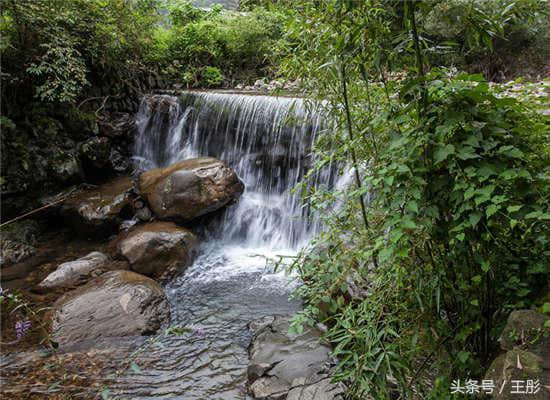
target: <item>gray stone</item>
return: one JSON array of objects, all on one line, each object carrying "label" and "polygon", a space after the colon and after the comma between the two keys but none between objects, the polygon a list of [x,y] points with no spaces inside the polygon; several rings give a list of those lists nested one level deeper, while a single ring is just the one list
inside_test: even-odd
[{"label": "gray stone", "polygon": [[129,171],[130,167],[130,160],[115,149],[111,149],[109,160],[112,169],[117,172],[121,173]]},{"label": "gray stone", "polygon": [[[517,349],[509,351],[499,356],[493,361],[485,375],[484,380],[492,380],[498,390],[493,391],[492,398],[500,400],[544,400],[550,398],[550,388],[546,385],[550,380],[550,370],[543,368],[543,359],[539,356],[527,351]],[[540,385],[540,389],[538,393],[531,393],[517,394],[512,393],[513,389],[512,380],[520,380],[524,383],[527,379],[535,381],[538,380]]]},{"label": "gray stone", "polygon": [[158,218],[165,219],[176,218],[188,222],[201,216],[215,211],[238,199],[244,190],[244,185],[238,178],[235,172],[224,163],[214,158],[198,158],[179,162],[168,167],[145,172],[140,177],[140,193],[146,196],[151,209]]},{"label": "gray stone", "polygon": [[109,160],[111,147],[111,143],[109,138],[105,137],[100,137],[96,136],[91,138],[82,144],[80,148],[80,155],[81,159],[89,164],[92,168],[101,169],[109,164]]},{"label": "gray stone", "polygon": [[165,295],[160,285],[151,279],[130,271],[111,271],[66,294],[55,302],[52,320],[52,330],[53,338],[62,346],[74,343],[106,337],[117,337],[153,334],[169,321],[169,305]]},{"label": "gray stone", "polygon": [[63,151],[59,149],[48,161],[52,174],[59,182],[66,183],[75,182],[79,180],[81,175],[80,164],[76,156],[70,152]]},{"label": "gray stone", "polygon": [[137,210],[136,209],[135,217],[142,221],[146,222],[151,220],[153,216],[152,213],[148,207],[143,207]]},{"label": "gray stone", "polygon": [[106,267],[109,262],[109,258],[104,254],[96,251],[76,260],[60,264],[55,271],[51,273],[38,285],[41,289],[64,288],[74,287],[85,283],[93,277],[98,276],[107,270]]},{"label": "gray stone", "polygon": [[250,393],[257,399],[292,399],[296,400],[315,399],[342,399],[343,389],[340,385],[330,383],[329,375],[332,362],[329,354],[331,349],[320,342],[320,334],[317,330],[306,328],[301,334],[288,334],[290,317],[273,316],[262,318],[251,323],[249,327],[253,333],[253,337],[249,352],[248,380]]},{"label": "gray stone", "polygon": [[302,384],[295,383],[287,396],[286,400],[330,400],[342,398],[344,391],[343,386],[332,384],[330,378],[326,377],[315,382],[305,382]]},{"label": "gray stone", "polygon": [[517,310],[510,313],[506,325],[503,330],[499,339],[502,350],[512,350],[517,347],[536,353],[540,353],[546,350],[545,358],[550,359],[550,354],[549,350],[550,344],[550,340],[543,334],[545,329],[544,325],[546,321],[550,320],[550,317],[532,310]]},{"label": "gray stone", "polygon": [[[500,339],[501,348],[507,351],[494,359],[487,371],[484,379],[493,381],[498,388],[503,387],[503,390],[494,391],[492,397],[499,400],[524,399],[542,400],[550,398],[550,387],[545,386],[550,380],[550,330],[544,325],[550,318],[533,310],[516,310],[511,313],[503,330]],[[512,393],[512,380],[519,380],[523,381],[528,380],[539,381],[541,387],[539,393],[526,393],[522,394]]]},{"label": "gray stone", "polygon": [[26,243],[23,243],[7,239],[0,240],[0,267],[6,267],[19,262],[23,261],[36,253],[36,248],[33,246]]}]

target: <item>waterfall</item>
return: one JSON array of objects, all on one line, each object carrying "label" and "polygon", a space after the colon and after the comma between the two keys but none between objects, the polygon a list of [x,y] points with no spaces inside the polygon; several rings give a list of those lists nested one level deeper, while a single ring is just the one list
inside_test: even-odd
[{"label": "waterfall", "polygon": [[[304,100],[296,98],[190,91],[177,96],[156,94],[145,96],[141,103],[137,118],[138,133],[134,151],[135,159],[141,169],[165,166],[184,159],[202,156],[212,156],[224,161],[235,170],[245,184],[245,193],[237,205],[228,209],[221,229],[223,240],[245,243],[250,247],[277,249],[295,248],[303,244],[319,229],[318,224],[308,218],[308,208],[304,206],[299,196],[292,193],[292,189],[300,182],[312,163],[312,144],[317,134],[326,127],[322,114],[307,108]],[[315,177],[313,183],[333,184],[335,179],[334,167],[327,170]]]},{"label": "waterfall", "polygon": [[[329,128],[321,113],[308,109],[306,102],[296,98],[190,91],[177,96],[162,94],[148,95],[143,98],[137,117],[138,130],[135,142],[134,157],[138,168],[147,169],[165,166],[189,157],[210,156],[223,160],[236,171],[245,184],[245,191],[237,204],[229,207],[223,214],[223,221],[216,228],[219,237],[203,240],[200,253],[191,267],[166,285],[165,290],[171,305],[171,323],[204,332],[204,336],[160,336],[161,345],[142,352],[135,362],[144,367],[141,372],[132,372],[120,377],[115,386],[122,398],[145,399],[225,399],[246,398],[246,381],[250,333],[246,325],[253,319],[268,315],[292,314],[300,309],[300,302],[287,298],[296,281],[266,261],[281,256],[292,256],[320,229],[299,196],[292,193],[292,189],[302,180],[314,162],[312,146],[317,136]],[[337,178],[337,168],[329,164],[322,172],[308,180],[317,187],[323,184],[336,189],[352,175]]]}]

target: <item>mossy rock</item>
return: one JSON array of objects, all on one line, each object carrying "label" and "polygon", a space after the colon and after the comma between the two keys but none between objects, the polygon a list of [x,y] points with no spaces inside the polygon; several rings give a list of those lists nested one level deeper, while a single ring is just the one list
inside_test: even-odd
[{"label": "mossy rock", "polygon": [[[531,352],[516,349],[507,352],[497,357],[491,364],[484,378],[486,380],[491,380],[495,386],[495,390],[493,391],[492,398],[502,400],[516,400],[520,399],[537,400],[542,400],[550,398],[550,391],[543,385],[550,381],[550,370],[544,368],[543,363],[543,358]],[[514,385],[513,381],[521,381],[521,384],[525,387],[527,380],[538,381],[540,386],[538,393],[521,393],[523,394],[512,393],[514,389]]]},{"label": "mossy rock", "polygon": [[82,157],[86,160],[90,162],[94,167],[99,168],[103,167],[109,163],[110,149],[110,142],[109,138],[105,137],[96,137],[91,138],[81,145],[80,152]]},{"label": "mossy rock", "polygon": [[518,348],[532,352],[539,355],[548,361],[545,362],[550,364],[550,329],[545,327],[545,323],[550,320],[550,317],[532,310],[518,310],[512,312],[509,317],[500,337],[500,345],[503,350],[511,350]]},{"label": "mossy rock", "polygon": [[72,153],[58,149],[55,153],[48,161],[49,166],[52,171],[54,177],[61,183],[74,183],[80,181],[81,175],[81,171],[79,161],[77,157]]}]

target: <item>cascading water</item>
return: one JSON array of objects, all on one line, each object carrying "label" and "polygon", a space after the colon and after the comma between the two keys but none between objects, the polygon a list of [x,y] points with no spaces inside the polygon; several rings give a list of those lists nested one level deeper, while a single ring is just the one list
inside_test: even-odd
[{"label": "cascading water", "polygon": [[[204,243],[199,257],[186,273],[169,284],[166,289],[172,307],[172,323],[188,327],[197,334],[161,339],[162,348],[142,353],[137,361],[141,371],[127,374],[116,384],[120,393],[133,398],[202,399],[244,399],[249,335],[246,327],[248,322],[263,315],[292,313],[300,307],[298,302],[288,300],[290,280],[281,273],[275,273],[265,260],[280,255],[293,255],[320,227],[308,218],[308,210],[292,191],[311,165],[311,144],[324,125],[321,115],[307,109],[302,99],[207,92],[184,92],[181,96],[153,95],[144,97],[137,118],[138,133],[134,151],[136,163],[142,169],[165,166],[183,159],[201,156],[211,156],[221,159],[233,167],[245,184],[245,192],[237,204],[227,209],[217,228],[217,238]],[[336,176],[335,168],[327,168],[325,172],[318,174],[314,183],[335,184]]]},{"label": "cascading water", "polygon": [[[293,248],[305,242],[317,228],[315,223],[307,219],[307,208],[303,207],[301,199],[291,193],[311,164],[310,155],[312,142],[323,125],[321,114],[307,110],[302,99],[203,92],[186,92],[181,98],[165,95],[148,96],[142,101],[138,119],[139,134],[136,143],[135,156],[141,168],[162,167],[184,159],[202,156],[212,156],[223,160],[236,170],[239,176],[245,183],[246,193],[237,205],[227,213],[222,235],[225,241],[232,240],[254,247],[267,247],[272,249]],[[330,185],[334,180],[334,172],[328,167],[325,173],[315,178]]]}]

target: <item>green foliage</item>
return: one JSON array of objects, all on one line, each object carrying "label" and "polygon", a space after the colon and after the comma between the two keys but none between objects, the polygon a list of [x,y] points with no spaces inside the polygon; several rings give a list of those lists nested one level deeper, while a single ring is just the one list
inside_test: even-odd
[{"label": "green foliage", "polygon": [[36,96],[45,101],[68,103],[74,102],[82,90],[88,83],[86,76],[87,70],[83,60],[79,51],[74,48],[70,39],[59,36],[52,39],[51,43],[45,43],[41,45],[46,51],[41,58],[39,63],[31,63],[26,71],[30,74],[36,76],[40,81],[36,87]]},{"label": "green foliage", "polygon": [[[317,163],[310,177],[330,163],[351,164],[357,170],[356,183],[340,191],[330,191],[306,181],[300,188],[308,202],[327,227],[293,265],[304,283],[296,293],[306,301],[306,308],[294,318],[293,330],[304,323],[323,322],[328,328],[326,335],[340,361],[335,378],[346,382],[353,397],[390,398],[392,387],[403,397],[451,398],[448,383],[457,378],[479,379],[498,345],[497,340],[507,313],[516,308],[529,308],[545,290],[549,271],[549,185],[548,118],[536,113],[536,104],[528,98],[518,100],[505,96],[501,90],[491,88],[481,75],[453,75],[448,69],[429,70],[412,10],[420,15],[420,4],[413,2],[344,2],[336,0],[327,2],[301,1],[289,11],[288,32],[279,50],[286,54],[281,71],[291,78],[301,77],[303,85],[331,117],[334,124],[317,141],[315,151]],[[365,204],[367,219],[362,218],[361,203]]]},{"label": "green foliage", "polygon": [[547,1],[527,0],[490,0],[482,1],[461,0],[441,1],[429,1],[421,5],[422,15],[420,28],[427,56],[438,65],[454,63],[475,70],[482,71],[488,79],[502,79],[503,72],[509,74],[522,69],[529,70],[517,57],[527,57],[534,66],[541,68],[547,63],[550,56],[550,47],[546,44],[550,39],[550,27],[548,20],[550,13],[550,5]]},{"label": "green foliage", "polygon": [[[3,84],[3,97],[13,88],[24,88],[18,91],[18,96],[27,96],[29,88],[33,95],[44,102],[73,104],[90,84],[103,83],[102,80],[118,80],[127,83],[128,87],[135,85],[135,81],[152,69],[142,63],[142,59],[149,46],[154,26],[159,18],[154,3],[148,0],[140,0],[129,3],[122,0],[74,0],[70,1],[52,0],[13,1],[2,0],[2,21],[1,25]],[[15,99],[5,98],[14,103]]]},{"label": "green foliage", "polygon": [[170,12],[169,16],[171,24],[175,27],[183,27],[189,23],[194,22],[200,21],[208,15],[208,12],[201,9],[192,5],[191,1],[185,1],[181,2],[178,2],[170,7]]},{"label": "green foliage", "polygon": [[221,84],[222,80],[222,76],[220,70],[217,68],[208,66],[204,68],[203,75],[203,82],[206,87],[213,87],[218,86]]},{"label": "green foliage", "polygon": [[206,66],[217,67],[224,76],[239,79],[248,75],[255,77],[267,74],[271,65],[268,55],[281,35],[281,16],[276,13],[258,9],[246,14],[226,12],[221,12],[218,7],[207,11],[197,9],[188,3],[183,3],[170,10],[171,27],[158,27],[154,36],[155,40],[148,58],[165,66],[164,71],[175,80],[183,81],[193,87],[201,84],[214,85],[204,81],[202,75]]}]

